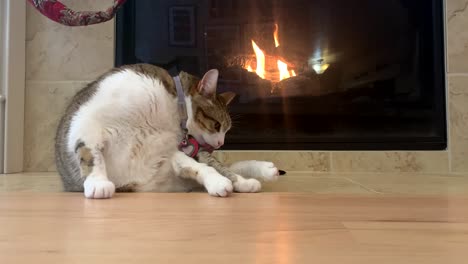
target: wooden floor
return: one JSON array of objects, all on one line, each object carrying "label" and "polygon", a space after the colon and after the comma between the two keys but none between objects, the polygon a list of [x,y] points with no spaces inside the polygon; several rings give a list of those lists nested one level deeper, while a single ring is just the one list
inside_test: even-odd
[{"label": "wooden floor", "polygon": [[256,194],[235,194],[228,198],[213,198],[204,193],[170,194],[119,194],[109,200],[88,200],[78,193],[62,193],[49,183],[50,190],[34,191],[32,187],[40,182],[29,181],[22,184],[30,188],[19,189],[20,182],[3,178],[3,189],[0,193],[0,263],[174,263],[317,263],[396,264],[400,263],[417,264],[437,264],[468,263],[468,194],[435,195],[381,194],[377,193],[323,194],[308,192],[268,192]]}]

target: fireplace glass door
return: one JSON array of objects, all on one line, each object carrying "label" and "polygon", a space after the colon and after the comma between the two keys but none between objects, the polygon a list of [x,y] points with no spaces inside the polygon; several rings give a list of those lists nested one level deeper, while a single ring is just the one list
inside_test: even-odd
[{"label": "fireplace glass door", "polygon": [[233,127],[226,137],[226,149],[297,149],[310,150],[333,149],[337,150],[380,149],[445,149],[446,143],[443,13],[443,0],[176,0],[129,0],[117,17],[116,64],[148,63],[167,68],[174,67],[200,77],[209,69],[216,68],[221,72],[217,92],[233,91],[238,95],[229,108],[233,118]]}]

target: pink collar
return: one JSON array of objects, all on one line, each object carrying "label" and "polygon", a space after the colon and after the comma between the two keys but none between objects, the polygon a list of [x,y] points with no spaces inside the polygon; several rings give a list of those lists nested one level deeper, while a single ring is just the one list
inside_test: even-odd
[{"label": "pink collar", "polygon": [[182,130],[184,135],[184,139],[179,143],[178,149],[183,152],[190,157],[195,158],[202,149],[210,153],[214,152],[214,148],[208,144],[201,144],[193,137],[188,134],[187,126],[186,126],[188,118],[186,107],[185,99],[185,95],[180,78],[178,74],[177,68],[173,68],[171,72],[175,85],[177,93],[177,100],[178,108],[181,120],[180,121],[180,126]]},{"label": "pink collar", "polygon": [[196,157],[199,152],[199,151],[203,150],[208,152],[211,153],[215,150],[214,149],[211,145],[207,144],[201,144],[192,136],[188,135],[188,137],[180,142],[178,147],[180,151],[182,151],[188,156],[193,158]]}]

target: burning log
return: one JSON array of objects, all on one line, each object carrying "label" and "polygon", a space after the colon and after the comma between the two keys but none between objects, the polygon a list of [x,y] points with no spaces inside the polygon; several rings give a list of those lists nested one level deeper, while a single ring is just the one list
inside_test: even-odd
[{"label": "burning log", "polygon": [[327,93],[323,90],[318,79],[316,78],[311,78],[303,76],[293,76],[295,77],[288,78],[274,84],[272,90],[273,94],[277,94],[283,97],[291,97],[312,96],[321,96]]},{"label": "burning log", "polygon": [[[224,56],[225,65],[228,67],[232,67],[239,66],[245,69],[250,65],[254,70],[256,67],[256,56],[251,54],[247,55],[243,54],[238,54],[240,55]],[[276,64],[277,60],[281,60],[290,66],[290,67],[295,68],[296,63],[279,56],[270,55],[266,54],[265,57],[265,70],[274,70],[279,71]]]},{"label": "burning log", "polygon": [[[304,60],[307,56],[304,51],[297,48],[284,46],[280,43],[279,36],[279,25],[276,23],[265,26],[261,33],[253,34],[255,36],[250,39],[251,45],[251,49],[244,51],[250,54],[223,54],[222,65],[228,68],[235,68],[239,67],[248,71],[253,72],[261,78],[275,83],[288,78],[296,76],[300,72],[307,70],[307,60]],[[274,25],[273,32],[274,41],[269,44],[264,33],[268,33]],[[255,42],[254,38],[258,39],[261,38],[259,42]]]},{"label": "burning log", "polygon": [[283,97],[302,96],[306,95],[311,96],[319,96],[323,94],[319,81],[316,76],[297,76],[296,72],[300,73],[304,73],[308,71],[307,60],[304,60],[307,54],[303,54],[303,51],[282,46],[279,40],[279,36],[278,24],[274,24],[275,28],[273,33],[274,37],[274,46],[264,44],[265,47],[259,47],[252,37],[251,41],[252,49],[250,54],[223,54],[224,59],[222,64],[228,69],[245,69],[244,75],[248,87],[243,87],[239,97],[241,101],[246,102],[261,98],[282,96]]}]

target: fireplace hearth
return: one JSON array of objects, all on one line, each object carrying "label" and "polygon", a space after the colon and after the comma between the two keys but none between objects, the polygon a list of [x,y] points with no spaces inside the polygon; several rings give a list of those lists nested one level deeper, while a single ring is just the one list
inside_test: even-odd
[{"label": "fireplace hearth", "polygon": [[175,66],[198,77],[209,69],[216,68],[220,71],[219,92],[232,91],[238,95],[230,108],[235,125],[227,136],[226,149],[286,150],[438,150],[446,148],[445,72],[443,18],[443,0],[252,0],[248,1],[240,0],[140,0],[127,2],[117,15],[116,65],[145,62],[167,68]]}]

